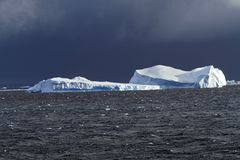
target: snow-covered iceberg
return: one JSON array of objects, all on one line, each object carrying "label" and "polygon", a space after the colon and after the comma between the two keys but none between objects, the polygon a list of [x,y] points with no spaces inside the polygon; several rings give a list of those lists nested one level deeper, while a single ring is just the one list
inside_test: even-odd
[{"label": "snow-covered iceberg", "polygon": [[91,81],[85,78],[81,77],[76,77],[72,79],[64,78],[53,78],[46,80],[44,80],[40,82],[34,86],[28,89],[29,92],[39,92],[43,93],[56,92],[77,92],[96,91],[123,91],[142,90],[159,90],[160,86],[145,85],[131,84],[117,83],[109,82],[105,82]]},{"label": "snow-covered iceberg", "polygon": [[136,70],[133,76],[130,81],[131,84],[153,85],[159,85],[162,89],[175,88],[209,88],[222,87],[226,85],[227,84],[226,79],[224,74],[220,69],[216,68],[213,67],[215,66],[209,66],[193,69],[195,70],[189,71],[185,71],[166,66],[161,65],[157,65],[152,67],[139,70]]}]

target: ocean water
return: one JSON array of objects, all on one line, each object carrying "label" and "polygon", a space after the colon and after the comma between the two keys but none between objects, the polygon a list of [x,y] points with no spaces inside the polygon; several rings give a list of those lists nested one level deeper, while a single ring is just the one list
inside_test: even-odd
[{"label": "ocean water", "polygon": [[110,92],[76,93],[40,94],[32,94],[21,91],[4,92],[0,92],[0,160],[15,159],[26,160],[30,159],[34,160],[39,159],[77,159],[90,160],[99,159],[103,160],[112,159],[221,159],[240,159],[240,87],[235,86],[218,89],[188,89],[153,91],[131,92]]}]

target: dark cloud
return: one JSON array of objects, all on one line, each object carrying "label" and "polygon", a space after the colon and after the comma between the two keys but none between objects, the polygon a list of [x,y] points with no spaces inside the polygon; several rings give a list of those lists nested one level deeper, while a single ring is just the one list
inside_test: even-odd
[{"label": "dark cloud", "polygon": [[240,4],[239,0],[210,0],[206,1],[198,0],[186,0],[182,1],[174,0],[161,0],[157,1],[151,0],[135,0],[129,1],[125,0],[119,1],[111,1],[107,0],[101,1],[94,0],[90,1],[84,0],[71,0],[67,1],[63,0],[44,0],[40,1],[34,0],[2,0],[0,3],[0,17],[1,31],[6,33],[7,29],[11,33],[29,30],[34,28],[45,27],[44,29],[52,29],[51,27],[63,26],[66,27],[66,22],[71,22],[69,28],[76,26],[75,31],[80,32],[89,27],[96,25],[101,25],[98,27],[105,27],[105,25],[114,25],[114,30],[111,30],[116,39],[123,39],[128,37],[133,38],[155,38],[163,40],[170,40],[186,38],[211,38],[239,32],[240,23],[238,19],[240,15]]},{"label": "dark cloud", "polygon": [[2,83],[16,81],[28,83],[32,83],[38,80],[54,76],[64,76],[69,77],[81,75],[91,79],[102,80],[127,81],[135,69],[150,66],[157,64],[163,64],[188,69],[204,65],[213,64],[223,69],[229,78],[239,79],[235,69],[238,57],[240,38],[240,23],[239,19],[240,13],[240,0],[162,0],[101,0],[40,0],[0,0],[0,54],[2,61],[0,65],[0,71],[2,74]]}]

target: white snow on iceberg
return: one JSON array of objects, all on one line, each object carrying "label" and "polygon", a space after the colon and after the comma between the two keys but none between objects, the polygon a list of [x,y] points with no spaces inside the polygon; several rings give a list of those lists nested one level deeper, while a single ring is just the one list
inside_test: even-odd
[{"label": "white snow on iceberg", "polygon": [[136,70],[133,76],[130,81],[131,84],[153,85],[159,85],[162,89],[175,88],[209,88],[222,87],[226,85],[227,84],[225,76],[222,71],[217,68],[214,68],[214,66],[209,66],[193,69],[195,70],[189,71],[185,71],[166,66],[161,65],[157,65],[152,67],[139,70]]},{"label": "white snow on iceberg", "polygon": [[129,84],[120,83],[106,82],[91,81],[85,78],[81,77],[76,77],[72,79],[62,78],[53,78],[46,80],[44,80],[40,82],[34,86],[28,89],[29,92],[39,92],[43,93],[56,92],[77,92],[96,91],[123,91],[142,90],[159,90],[160,86],[145,85]]}]

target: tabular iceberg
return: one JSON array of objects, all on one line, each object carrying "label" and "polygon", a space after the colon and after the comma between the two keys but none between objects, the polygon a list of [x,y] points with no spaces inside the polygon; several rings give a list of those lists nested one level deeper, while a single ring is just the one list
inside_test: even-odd
[{"label": "tabular iceberg", "polygon": [[120,83],[106,82],[91,81],[85,78],[81,77],[76,77],[72,79],[65,78],[61,78],[57,77],[59,78],[53,78],[46,80],[44,80],[40,82],[34,86],[28,89],[29,92],[39,92],[43,93],[56,92],[77,92],[96,91],[122,91],[141,90],[159,90],[160,86],[145,85],[129,84]]},{"label": "tabular iceberg", "polygon": [[222,87],[226,85],[227,84],[225,76],[222,71],[217,68],[214,68],[214,66],[209,66],[193,69],[195,70],[189,71],[185,71],[166,66],[161,65],[157,65],[152,67],[139,70],[136,70],[133,76],[130,81],[131,84],[153,85],[159,85],[162,89],[175,88],[209,88]]}]

